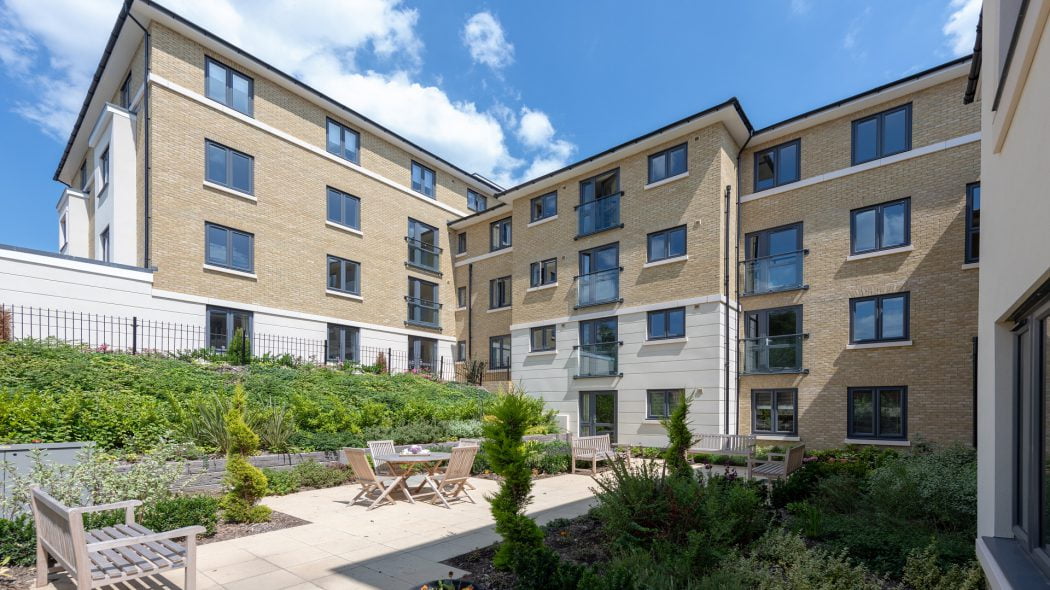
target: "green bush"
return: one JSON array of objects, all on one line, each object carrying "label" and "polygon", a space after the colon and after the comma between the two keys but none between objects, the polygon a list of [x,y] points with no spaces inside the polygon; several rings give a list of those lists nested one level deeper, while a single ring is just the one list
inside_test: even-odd
[{"label": "green bush", "polygon": [[349,433],[305,432],[299,431],[290,439],[290,446],[305,452],[319,451],[328,452],[337,452],[346,447],[361,448],[366,447],[366,442],[363,436],[359,434]]},{"label": "green bush", "polygon": [[290,470],[279,470],[264,468],[261,470],[267,479],[267,488],[266,495],[284,495],[296,492],[300,487],[299,481],[295,474]]},{"label": "green bush", "polygon": [[324,488],[337,486],[346,483],[352,475],[351,471],[341,465],[328,466],[312,461],[308,461],[295,466],[291,471],[300,487],[315,488]]},{"label": "green bush", "polygon": [[771,487],[771,500],[774,507],[783,508],[789,503],[809,500],[817,494],[821,482],[834,474],[842,474],[862,480],[866,477],[869,469],[867,464],[859,461],[841,460],[819,460],[806,463],[787,478],[775,481]]},{"label": "green bush", "polygon": [[898,576],[905,566],[908,553],[934,545],[942,564],[967,563],[974,558],[973,536],[968,533],[950,532],[939,532],[923,523],[896,517],[891,514],[867,511],[860,511],[853,514],[843,515],[824,512],[824,532],[820,544],[834,551],[845,551],[851,557],[877,573]]},{"label": "green bush", "polygon": [[903,581],[910,586],[918,590],[978,590],[984,587],[984,576],[979,564],[974,560],[964,565],[950,564],[946,567],[941,566],[941,557],[935,545],[931,545],[921,550],[913,550],[909,553],[904,570]]},{"label": "green bush", "polygon": [[900,457],[885,463],[871,472],[868,482],[871,500],[882,510],[908,519],[928,522],[932,525],[947,530],[960,530],[974,533],[977,513],[977,473],[976,450],[957,445],[926,453]]},{"label": "green bush", "polygon": [[229,444],[226,466],[225,484],[228,490],[222,501],[225,519],[230,522],[263,522],[268,520],[271,511],[268,507],[257,504],[258,500],[266,494],[267,480],[263,472],[250,463],[249,458],[258,450],[259,438],[248,426],[244,418],[246,398],[243,386],[237,385],[235,389],[229,412],[226,417],[227,433]]},{"label": "green bush", "polygon": [[32,518],[28,515],[22,514],[10,519],[0,518],[0,563],[7,559],[10,566],[30,566],[35,564],[36,537]]},{"label": "green bush", "polygon": [[690,429],[688,420],[689,408],[692,397],[683,395],[678,400],[669,417],[661,422],[667,433],[669,444],[663,456],[666,469],[672,474],[691,478],[693,474],[692,468],[685,455],[694,442],[694,438]]},{"label": "green bush", "polygon": [[230,342],[226,355],[227,360],[230,364],[237,365],[244,365],[252,361],[251,345],[251,341],[242,328],[237,328]]},{"label": "green bush", "polygon": [[446,428],[443,424],[422,422],[413,424],[407,424],[387,429],[374,428],[365,430],[362,436],[366,440],[393,440],[395,445],[422,444],[433,442],[445,442],[451,440]]},{"label": "green bush", "polygon": [[143,506],[136,519],[144,526],[156,532],[172,530],[178,528],[197,525],[202,526],[207,530],[203,535],[209,537],[215,534],[218,520],[219,500],[211,496],[197,495],[190,496],[179,496],[161,500]]}]

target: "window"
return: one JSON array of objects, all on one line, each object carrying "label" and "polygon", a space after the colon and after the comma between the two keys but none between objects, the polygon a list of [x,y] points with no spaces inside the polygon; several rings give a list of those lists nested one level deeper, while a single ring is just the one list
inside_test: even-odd
[{"label": "window", "polygon": [[327,258],[327,285],[328,289],[352,294],[360,296],[360,263],[330,255]]},{"label": "window", "polygon": [[557,259],[551,259],[531,263],[530,268],[530,287],[537,287],[547,285],[552,285],[557,283]]},{"label": "window", "polygon": [[780,390],[752,390],[752,433],[787,435],[797,435],[797,416],[796,411],[797,389],[784,389]]},{"label": "window", "polygon": [[467,289],[464,285],[457,288],[457,308],[467,308]]},{"label": "window", "polygon": [[749,294],[759,294],[801,288],[803,284],[803,262],[805,253],[802,248],[802,224],[793,224],[747,234],[745,238],[745,255],[744,268],[745,278],[744,293]]},{"label": "window", "polygon": [[509,217],[491,223],[490,228],[490,251],[495,251],[512,246],[512,231],[511,218]]},{"label": "window", "polygon": [[745,314],[745,337],[744,341],[745,373],[754,374],[785,373],[798,373],[802,366],[802,306],[797,306],[751,311]]},{"label": "window", "polygon": [[467,205],[469,210],[477,212],[485,211],[487,208],[487,198],[484,196],[472,190],[468,189],[467,194]]},{"label": "window", "polygon": [[131,91],[132,75],[129,73],[120,87],[119,98],[121,107],[125,109],[130,109],[132,100]]},{"label": "window", "polygon": [[60,252],[65,253],[68,243],[68,232],[67,215],[63,214],[60,219]]},{"label": "window", "polygon": [[206,63],[206,96],[249,116],[253,115],[253,79],[229,67],[207,58]]},{"label": "window", "polygon": [[206,255],[205,262],[210,265],[218,266],[251,273],[253,269],[253,244],[254,238],[252,234],[206,222]]},{"label": "window", "polygon": [[556,325],[548,325],[550,326],[533,327],[530,331],[531,351],[533,352],[554,351],[556,348]]},{"label": "window", "polygon": [[686,227],[685,225],[674,228],[660,231],[649,234],[647,238],[647,261],[651,262],[684,256],[686,253]]},{"label": "window", "polygon": [[647,419],[652,420],[666,419],[670,417],[672,411],[684,395],[684,390],[680,389],[657,389],[657,390],[647,390]]},{"label": "window", "polygon": [[411,324],[422,325],[426,327],[440,327],[440,321],[439,313],[441,307],[438,297],[439,285],[414,277],[408,277],[408,294],[406,298],[408,310],[408,317],[406,321]]},{"label": "window", "polygon": [[755,153],[754,168],[754,191],[756,192],[798,181],[800,177],[800,140],[796,139]]},{"label": "window", "polygon": [[101,184],[102,185],[98,192],[101,198],[103,192],[108,186],[110,178],[110,154],[109,147],[106,147],[99,158],[99,165]]},{"label": "window", "polygon": [[618,168],[598,175],[580,182],[580,203],[577,207],[578,221],[578,235],[583,236],[614,228],[620,225],[620,198],[622,194],[620,190]]},{"label": "window", "polygon": [[346,326],[334,324],[328,324],[327,357],[328,362],[359,362],[359,329],[355,327]]},{"label": "window", "polygon": [[409,370],[421,371],[432,372],[437,363],[437,341],[433,339],[429,338],[413,336],[408,336],[408,350]]},{"label": "window", "polygon": [[214,307],[207,307],[207,316],[209,339],[209,348],[220,352],[226,350],[235,336],[239,336],[250,342],[252,337],[252,313],[247,311]]},{"label": "window", "polygon": [[466,232],[459,232],[457,235],[457,254],[465,254],[467,251],[467,236]]},{"label": "window", "polygon": [[327,187],[327,220],[350,228],[360,230],[360,199],[356,197],[330,187]]},{"label": "window", "polygon": [[851,254],[859,254],[900,247],[910,244],[910,198],[898,200],[851,211]]},{"label": "window", "polygon": [[101,233],[99,237],[99,255],[98,259],[104,262],[111,262],[111,252],[110,231],[108,226]]},{"label": "window", "polygon": [[677,338],[685,338],[685,307],[671,309],[652,311],[648,312],[647,317],[647,340],[655,340]]},{"label": "window", "polygon": [[611,317],[579,322],[578,371],[578,377],[597,377],[618,375],[618,352],[619,346],[617,317]]},{"label": "window", "polygon": [[904,439],[906,435],[906,387],[899,386],[895,387],[852,387],[848,389],[848,437],[870,439]]},{"label": "window", "polygon": [[414,267],[435,272],[440,270],[440,256],[442,249],[437,245],[439,238],[438,229],[422,222],[409,218],[406,240],[408,247],[408,264]]},{"label": "window", "polygon": [[648,161],[648,183],[652,183],[683,174],[687,171],[687,144],[682,144],[649,156]]},{"label": "window", "polygon": [[974,263],[979,261],[980,245],[980,200],[981,196],[980,189],[980,183],[972,183],[967,186],[966,219],[965,254],[965,263]]},{"label": "window", "polygon": [[87,166],[87,159],[82,164],[80,171],[80,188],[82,192],[86,192],[89,182],[89,178]]},{"label": "window", "polygon": [[557,192],[552,192],[547,194],[533,198],[530,203],[530,222],[534,222],[557,215]]},{"label": "window", "polygon": [[505,276],[490,280],[490,309],[497,309],[511,306],[511,276]]},{"label": "window", "polygon": [[619,280],[621,270],[618,259],[618,243],[607,245],[582,251],[579,255],[579,270],[580,274],[577,278],[577,307],[581,307],[612,302],[619,299]]},{"label": "window", "polygon": [[859,343],[901,341],[909,339],[909,293],[898,293],[896,294],[850,299],[850,343]]},{"label": "window", "polygon": [[906,151],[911,149],[911,104],[907,104],[852,122],[852,164],[856,165]]},{"label": "window", "polygon": [[435,198],[435,172],[432,170],[414,161],[411,164],[411,178],[413,190],[431,198]]},{"label": "window", "polygon": [[462,362],[466,361],[466,341],[461,340],[456,342],[455,349],[455,358],[456,362]]},{"label": "window", "polygon": [[253,193],[253,158],[248,155],[216,143],[206,140],[206,180],[210,182],[249,194]]},{"label": "window", "polygon": [[510,335],[503,335],[490,337],[489,350],[489,369],[509,369],[511,364],[511,339]]},{"label": "window", "polygon": [[359,159],[360,137],[359,133],[329,118],[326,121],[326,148],[328,152],[339,157],[355,163],[359,163]]}]

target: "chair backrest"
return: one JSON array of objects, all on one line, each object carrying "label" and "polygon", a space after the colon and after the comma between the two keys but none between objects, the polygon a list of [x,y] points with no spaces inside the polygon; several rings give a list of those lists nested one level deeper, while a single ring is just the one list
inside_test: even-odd
[{"label": "chair backrest", "polygon": [[380,461],[377,457],[384,455],[390,455],[397,454],[393,440],[379,440],[377,441],[368,441],[367,443],[374,462],[379,463]]},{"label": "chair backrest", "polygon": [[31,492],[31,506],[34,517],[37,538],[50,554],[74,576],[77,570],[77,555],[83,553],[82,557],[86,559],[86,543],[83,524],[83,516],[79,510],[67,507],[38,487],[32,487]]},{"label": "chair backrest", "polygon": [[580,451],[611,451],[611,440],[609,434],[604,435],[586,436],[573,437],[572,444],[574,449]]},{"label": "chair backrest", "polygon": [[801,467],[805,453],[805,444],[800,444],[788,450],[785,460],[785,475],[791,473]]},{"label": "chair backrest", "polygon": [[344,448],[343,451],[350,467],[358,481],[371,482],[376,482],[377,480],[375,473],[367,458],[367,453],[363,449],[349,448]]},{"label": "chair backrest", "polygon": [[458,446],[452,449],[448,466],[446,470],[444,480],[449,481],[464,479],[469,478],[476,455],[479,450],[479,446]]},{"label": "chair backrest", "polygon": [[745,453],[752,452],[756,444],[756,437],[752,435],[726,435],[726,441],[725,448],[734,452]]},{"label": "chair backrest", "polygon": [[460,438],[457,443],[457,447],[470,446],[480,446],[483,439],[477,438]]}]

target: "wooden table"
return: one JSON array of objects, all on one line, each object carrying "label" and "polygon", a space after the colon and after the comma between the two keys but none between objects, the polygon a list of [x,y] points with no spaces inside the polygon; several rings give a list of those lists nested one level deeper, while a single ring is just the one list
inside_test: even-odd
[{"label": "wooden table", "polygon": [[[423,481],[411,492],[409,499],[418,496],[430,496],[438,493],[438,486],[432,478],[438,471],[442,463],[450,459],[452,454],[445,452],[431,452],[427,454],[404,454],[398,453],[381,455],[372,459],[386,462],[395,476],[402,477],[406,482],[417,465],[426,471]],[[419,494],[425,485],[429,485],[434,491]]]}]

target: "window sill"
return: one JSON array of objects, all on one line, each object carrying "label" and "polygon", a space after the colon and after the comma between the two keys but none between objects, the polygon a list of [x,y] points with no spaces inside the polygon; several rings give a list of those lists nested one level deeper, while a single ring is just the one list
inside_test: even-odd
[{"label": "window sill", "polygon": [[467,255],[467,252],[465,251],[463,252],[454,253],[453,256],[455,258],[459,258]]},{"label": "window sill", "polygon": [[364,301],[362,296],[330,289],[326,289],[325,292],[328,295],[349,299],[357,301]]},{"label": "window sill", "polygon": [[678,180],[683,179],[689,176],[689,172],[687,170],[686,172],[670,177],[657,181],[644,185],[643,190],[647,190],[668,184]]},{"label": "window sill", "polygon": [[756,438],[762,440],[767,440],[789,442],[798,442],[801,440],[799,436],[795,435],[783,435],[771,434],[753,433]]},{"label": "window sill", "polygon": [[556,220],[558,218],[558,214],[552,216],[540,219],[529,223],[526,227],[529,228],[544,224],[545,223]]},{"label": "window sill", "polygon": [[531,287],[526,289],[526,293],[539,291],[547,289],[554,288],[558,286],[557,282],[552,283],[535,287]]},{"label": "window sill", "polygon": [[1050,587],[1050,581],[1033,562],[1030,555],[1023,550],[1018,539],[1002,537],[978,537],[976,544],[976,555],[992,588],[1028,588],[1033,589]]},{"label": "window sill", "polygon": [[964,270],[978,269],[979,267],[979,262],[974,262],[970,263],[965,263],[961,265],[961,269]]},{"label": "window sill", "polygon": [[912,346],[912,340],[907,340],[905,341],[877,342],[868,343],[850,344],[847,345],[847,350],[870,349],[884,348],[903,347]]},{"label": "window sill", "polygon": [[645,418],[642,422],[642,424],[649,425],[662,425],[662,421],[665,419],[657,418]]},{"label": "window sill", "polygon": [[558,352],[555,350],[548,350],[544,351],[531,351],[525,354],[527,357],[550,356],[555,356]]},{"label": "window sill", "polygon": [[326,219],[325,226],[359,236],[363,236],[363,232],[361,230],[357,229],[335,222]]},{"label": "window sill", "polygon": [[505,311],[508,311],[512,309],[512,306],[502,306],[504,307],[495,308],[491,308],[487,310],[487,313],[493,313]]},{"label": "window sill", "polygon": [[256,274],[207,264],[203,264],[203,269],[207,271],[215,272],[243,278],[247,278],[253,280],[259,280]]},{"label": "window sill", "polygon": [[647,268],[669,264],[684,262],[689,259],[689,255],[684,255],[671,258],[663,259],[657,261],[649,262],[643,264],[643,268]]},{"label": "window sill", "polygon": [[215,191],[224,193],[246,200],[253,202],[259,202],[256,196],[233,189],[208,181],[204,181],[203,184],[204,188],[210,189]]},{"label": "window sill", "polygon": [[889,446],[910,447],[912,443],[908,440],[869,439],[860,439],[846,438],[844,440],[844,444],[870,445]]},{"label": "window sill", "polygon": [[462,311],[466,311],[468,308],[465,306],[461,306],[463,307],[458,307],[453,310],[457,312]]},{"label": "window sill", "polygon": [[648,346],[666,344],[677,344],[684,343],[688,342],[688,337],[680,337],[676,338],[656,339],[649,340],[649,338],[641,343],[642,346]]},{"label": "window sill", "polygon": [[847,261],[859,260],[876,257],[896,254],[900,253],[909,252],[914,250],[914,246],[910,244],[909,245],[888,249],[865,253],[852,255],[848,255],[846,258]]}]

